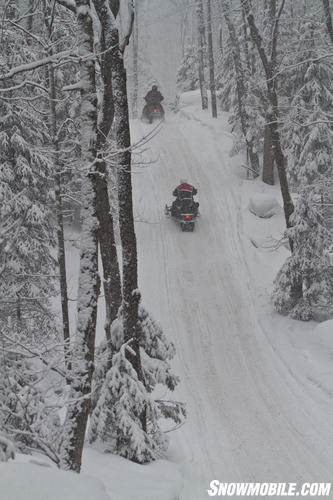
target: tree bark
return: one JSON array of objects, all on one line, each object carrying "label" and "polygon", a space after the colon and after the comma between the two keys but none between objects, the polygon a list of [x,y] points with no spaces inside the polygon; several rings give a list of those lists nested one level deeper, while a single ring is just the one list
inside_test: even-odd
[{"label": "tree bark", "polygon": [[[60,292],[62,315],[62,322],[64,345],[64,353],[65,365],[68,371],[72,368],[69,357],[70,339],[70,328],[68,304],[68,296],[66,266],[66,259],[63,216],[62,195],[61,168],[57,118],[57,111],[56,107],[57,97],[54,66],[51,63],[47,68],[47,76],[49,96],[49,127],[52,144],[54,169],[55,173],[54,177],[55,185],[55,195],[57,218],[58,261],[60,277]],[[49,9],[46,10],[45,23],[48,34],[48,41],[51,44],[53,26],[50,20]],[[50,47],[47,55],[53,55],[53,51]],[[30,0],[30,7],[32,11],[33,5]]]},{"label": "tree bark", "polygon": [[138,89],[139,85],[138,76],[139,75],[138,70],[138,45],[139,41],[138,30],[138,11],[137,13],[138,6],[136,6],[136,12],[134,28],[133,37],[133,83],[132,106],[132,114],[134,118],[138,118]]},{"label": "tree bark", "polygon": [[[124,332],[124,341],[132,340],[131,344],[132,352],[127,348],[126,355],[137,373],[140,381],[144,382],[140,353],[138,323],[138,307],[140,299],[140,294],[138,289],[137,268],[137,247],[134,223],[132,193],[131,166],[131,142],[129,122],[126,73],[124,65],[123,52],[126,46],[120,47],[119,34],[115,19],[105,0],[94,0],[96,11],[104,30],[108,46],[112,48],[110,52],[112,59],[112,84],[114,97],[116,142],[117,144],[119,221],[122,250],[122,316]],[[143,430],[147,430],[146,415],[140,415],[140,418]]]},{"label": "tree bark", "polygon": [[81,104],[82,162],[86,177],[82,185],[82,225],[80,259],[80,268],[78,294],[78,311],[76,336],[72,360],[72,382],[70,392],[70,401],[64,426],[61,454],[61,467],[75,471],[80,473],[83,447],[88,416],[90,410],[91,384],[94,367],[94,356],[97,308],[97,302],[100,286],[98,271],[98,223],[96,215],[96,175],[94,164],[97,152],[97,100],[95,80],[95,64],[92,55],[94,51],[94,39],[89,0],[76,0],[78,31],[78,45],[82,59],[80,69],[82,86],[81,95]]},{"label": "tree bark", "polygon": [[67,369],[71,369],[69,358],[70,330],[68,304],[67,276],[66,273],[66,260],[63,216],[61,176],[60,172],[61,168],[59,153],[59,141],[57,135],[56,99],[56,92],[54,70],[53,64],[48,68],[49,76],[50,117],[50,128],[52,140],[52,146],[54,151],[53,155],[53,159],[55,174],[55,194],[57,218],[58,259],[60,278],[60,290],[62,314],[62,320],[64,344],[64,348],[65,362]]},{"label": "tree bark", "polygon": [[203,110],[208,109],[208,99],[205,79],[204,70],[204,59],[205,37],[204,17],[203,10],[203,4],[202,0],[196,0],[197,27],[198,58],[198,66],[199,82],[201,98],[202,108]]},{"label": "tree bark", "polygon": [[[107,167],[103,154],[114,117],[114,108],[111,67],[112,63],[111,54],[107,43],[104,29],[102,29],[101,38],[102,64],[101,76],[103,84],[103,96],[101,113],[97,135],[97,150],[96,171],[100,174],[96,176],[96,188],[97,192],[96,203],[96,212],[99,224],[98,236],[100,247],[103,270],[103,282],[105,301],[106,316],[105,323],[105,331],[107,342],[111,340],[110,330],[112,322],[116,318],[121,302],[121,283],[119,266],[114,231],[114,226],[109,199],[107,175]],[[119,8],[115,5],[115,9]]]},{"label": "tree bark", "polygon": [[267,118],[266,120],[264,131],[264,139],[263,162],[263,167],[262,178],[263,182],[270,185],[274,185],[274,160],[272,140],[270,126],[267,122]]},{"label": "tree bark", "polygon": [[207,0],[207,35],[208,47],[209,69],[210,82],[211,102],[212,114],[213,118],[217,118],[217,103],[216,98],[215,75],[214,65],[213,42],[212,33],[211,10],[211,0]]},{"label": "tree bark", "polygon": [[328,33],[330,38],[330,41],[333,45],[333,33],[332,18],[330,8],[329,0],[322,0],[325,14],[325,18],[327,30]]}]

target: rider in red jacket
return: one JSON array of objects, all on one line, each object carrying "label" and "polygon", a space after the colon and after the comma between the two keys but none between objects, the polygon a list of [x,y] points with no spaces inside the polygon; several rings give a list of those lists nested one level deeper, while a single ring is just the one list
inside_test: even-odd
[{"label": "rider in red jacket", "polygon": [[179,199],[188,198],[193,198],[193,196],[197,194],[197,189],[193,186],[188,183],[185,180],[181,179],[180,184],[175,188],[173,192],[173,196],[175,196]]},{"label": "rider in red jacket", "polygon": [[175,216],[181,212],[185,205],[186,205],[187,210],[190,206],[193,213],[197,214],[198,212],[199,203],[194,201],[193,196],[197,194],[197,189],[185,180],[181,178],[180,184],[174,189],[173,194],[177,199],[172,203],[171,212],[172,215]]}]

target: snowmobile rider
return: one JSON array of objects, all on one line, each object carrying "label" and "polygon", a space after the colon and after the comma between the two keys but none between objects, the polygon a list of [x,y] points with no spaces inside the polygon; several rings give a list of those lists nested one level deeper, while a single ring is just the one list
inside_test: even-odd
[{"label": "snowmobile rider", "polygon": [[182,178],[179,185],[174,189],[173,194],[176,198],[172,204],[171,211],[172,215],[177,215],[182,209],[185,203],[189,209],[189,201],[191,206],[194,213],[197,214],[198,212],[199,203],[194,201],[193,196],[197,194],[197,189]]},{"label": "snowmobile rider", "polygon": [[175,196],[180,200],[186,198],[193,198],[193,196],[197,194],[197,189],[188,183],[187,184],[187,180],[181,179],[179,185],[175,188],[173,192],[173,196]]},{"label": "snowmobile rider", "polygon": [[159,105],[164,99],[164,98],[160,92],[159,93],[157,85],[153,85],[152,88],[147,94],[144,99],[147,103],[148,104],[155,105]]}]

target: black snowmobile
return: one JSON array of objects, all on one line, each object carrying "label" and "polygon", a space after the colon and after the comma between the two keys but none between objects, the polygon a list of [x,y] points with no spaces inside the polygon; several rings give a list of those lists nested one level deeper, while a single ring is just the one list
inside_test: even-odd
[{"label": "black snowmobile", "polygon": [[151,124],[154,120],[160,120],[164,119],[164,110],[161,104],[159,103],[147,103],[144,107],[142,113],[141,120],[143,121]]},{"label": "black snowmobile", "polygon": [[179,223],[182,231],[193,231],[195,226],[195,222],[199,215],[199,203],[194,201],[193,196],[185,197],[181,199],[177,199],[173,202],[171,206],[165,205],[165,212],[168,217],[169,216],[178,223]]}]

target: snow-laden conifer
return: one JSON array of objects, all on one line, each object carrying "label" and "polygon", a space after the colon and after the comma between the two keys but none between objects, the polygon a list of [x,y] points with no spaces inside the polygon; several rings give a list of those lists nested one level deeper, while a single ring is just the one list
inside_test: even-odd
[{"label": "snow-laden conifer", "polygon": [[[111,330],[112,348],[113,352],[110,369],[108,347],[106,343],[99,349],[96,359],[97,367],[94,375],[93,394],[94,409],[90,418],[89,440],[102,442],[109,451],[121,455],[134,461],[143,462],[154,460],[165,450],[168,442],[161,429],[161,420],[170,419],[178,425],[185,417],[185,409],[183,404],[175,401],[158,399],[153,390],[159,385],[164,386],[173,391],[179,380],[171,371],[170,360],[175,356],[175,347],[167,338],[161,328],[141,305],[139,311],[140,352],[144,379],[144,384],[139,380],[136,372],[126,358],[126,349],[130,348],[130,342],[125,344],[121,316],[113,322]],[[146,414],[147,429],[145,430],[139,425],[142,412]],[[121,422],[119,415],[122,415],[123,421]],[[116,438],[122,436],[120,440]]]},{"label": "snow-laden conifer", "polygon": [[[284,264],[278,274],[274,284],[273,303],[278,312],[291,315],[294,319],[308,320],[312,318],[317,306],[331,307],[333,303],[333,269],[330,252],[332,248],[333,241],[332,234],[327,228],[322,212],[320,191],[314,192],[312,187],[303,189],[299,196],[291,219],[292,227],[287,230],[287,235],[294,241],[294,251]],[[301,284],[302,294],[295,295],[293,291],[295,283]]]},{"label": "snow-laden conifer", "polygon": [[[166,447],[166,439],[159,428],[158,421],[160,414],[158,407],[153,400],[143,384],[139,379],[136,371],[126,357],[126,349],[130,349],[130,342],[126,342],[112,358],[112,367],[108,372],[101,390],[101,394],[91,419],[92,431],[104,444],[107,450],[139,463],[146,463],[159,457]],[[146,413],[147,423],[147,430],[142,429],[140,417],[142,413]]]},{"label": "snow-laden conifer", "polygon": [[194,90],[199,88],[198,65],[198,56],[193,44],[190,39],[187,39],[185,44],[183,57],[177,73],[177,90],[180,92],[185,92]]}]

